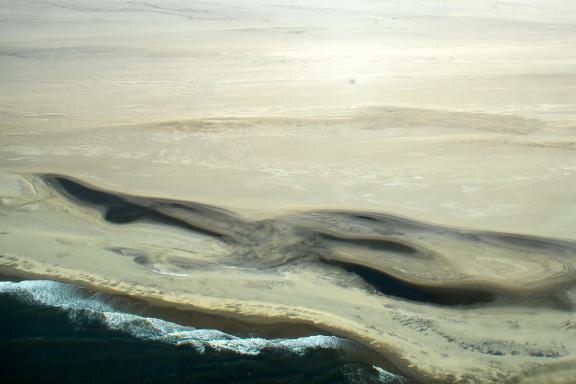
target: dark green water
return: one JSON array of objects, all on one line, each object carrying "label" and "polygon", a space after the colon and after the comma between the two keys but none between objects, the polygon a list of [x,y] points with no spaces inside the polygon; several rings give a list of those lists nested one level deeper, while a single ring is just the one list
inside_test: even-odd
[{"label": "dark green water", "polygon": [[70,285],[48,281],[25,281],[21,282],[0,282],[0,383],[56,382],[61,383],[268,383],[331,383],[408,383],[404,379],[353,358],[346,351],[348,341],[331,336],[313,336],[294,339],[275,339],[241,338],[215,330],[197,329],[127,312],[111,306],[109,298]]}]

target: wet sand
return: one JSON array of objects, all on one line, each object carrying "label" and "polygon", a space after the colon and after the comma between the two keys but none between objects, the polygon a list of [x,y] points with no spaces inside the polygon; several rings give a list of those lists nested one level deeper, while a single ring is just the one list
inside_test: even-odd
[{"label": "wet sand", "polygon": [[[21,180],[32,184],[31,201],[3,211],[21,231],[3,231],[4,253],[0,259],[6,270],[18,270],[188,309],[239,318],[243,321],[270,324],[292,322],[312,325],[357,342],[381,354],[404,375],[423,382],[450,382],[455,380],[493,382],[513,379],[527,368],[548,366],[550,361],[567,364],[573,360],[573,327],[576,241],[474,230],[429,224],[387,214],[362,211],[300,211],[259,220],[247,218],[228,209],[198,203],[127,195],[111,191],[60,175],[36,175]],[[35,238],[35,245],[25,240]]]}]

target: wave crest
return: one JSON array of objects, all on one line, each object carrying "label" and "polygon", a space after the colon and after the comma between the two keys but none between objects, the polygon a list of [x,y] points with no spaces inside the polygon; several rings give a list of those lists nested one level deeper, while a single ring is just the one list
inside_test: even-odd
[{"label": "wave crest", "polygon": [[[142,316],[118,310],[107,302],[110,298],[105,295],[92,292],[74,285],[44,280],[32,280],[17,282],[0,282],[0,294],[9,295],[20,301],[30,305],[38,305],[60,309],[66,313],[70,319],[76,323],[81,323],[86,320],[95,320],[109,329],[128,334],[138,339],[161,342],[173,345],[190,347],[201,354],[209,350],[230,352],[245,355],[256,355],[269,350],[281,350],[300,355],[305,354],[308,349],[344,349],[353,345],[350,341],[333,336],[319,335],[289,339],[242,338],[212,329],[199,329],[174,323],[156,318]],[[374,366],[377,383],[407,383],[404,378]],[[366,381],[363,370],[347,372],[346,376],[351,383]]]},{"label": "wave crest", "polygon": [[210,329],[199,329],[170,322],[155,318],[147,317],[119,311],[105,302],[103,295],[91,293],[84,289],[68,284],[39,280],[16,282],[0,282],[0,293],[9,294],[28,303],[59,308],[67,312],[71,319],[88,318],[97,320],[110,329],[126,333],[140,339],[157,341],[177,345],[188,345],[203,353],[208,348],[218,351],[227,351],[255,355],[266,349],[280,349],[299,354],[303,353],[309,348],[324,348],[333,349],[345,347],[347,341],[334,336],[324,336],[320,335],[289,339],[243,338]]}]

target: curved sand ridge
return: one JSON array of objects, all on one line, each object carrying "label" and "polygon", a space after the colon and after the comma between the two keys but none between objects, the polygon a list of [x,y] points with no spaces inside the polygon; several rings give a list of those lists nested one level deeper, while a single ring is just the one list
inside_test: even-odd
[{"label": "curved sand ridge", "polygon": [[297,212],[253,221],[229,210],[197,203],[125,195],[115,191],[105,191],[62,175],[29,176],[29,195],[4,205],[3,212],[12,224],[2,226],[3,250],[0,263],[10,268],[170,303],[262,321],[295,321],[312,323],[364,344],[390,359],[405,374],[423,382],[503,382],[521,380],[524,374],[545,379],[552,370],[557,380],[569,376],[575,361],[576,325],[573,312],[576,307],[576,243],[571,241],[503,233],[476,231],[433,225],[381,213],[328,210]]}]

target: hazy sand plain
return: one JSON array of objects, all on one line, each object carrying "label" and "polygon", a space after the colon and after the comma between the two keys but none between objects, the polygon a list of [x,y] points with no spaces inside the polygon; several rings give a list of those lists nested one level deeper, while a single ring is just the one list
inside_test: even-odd
[{"label": "hazy sand plain", "polygon": [[433,0],[389,1],[108,1],[62,1],[1,1],[0,48],[1,263],[10,270],[25,271],[197,309],[268,322],[293,321],[312,323],[365,344],[390,359],[401,371],[424,382],[508,382],[527,375],[534,382],[569,382],[574,371],[576,336],[575,309],[576,146],[576,5],[566,0],[461,2]]}]

